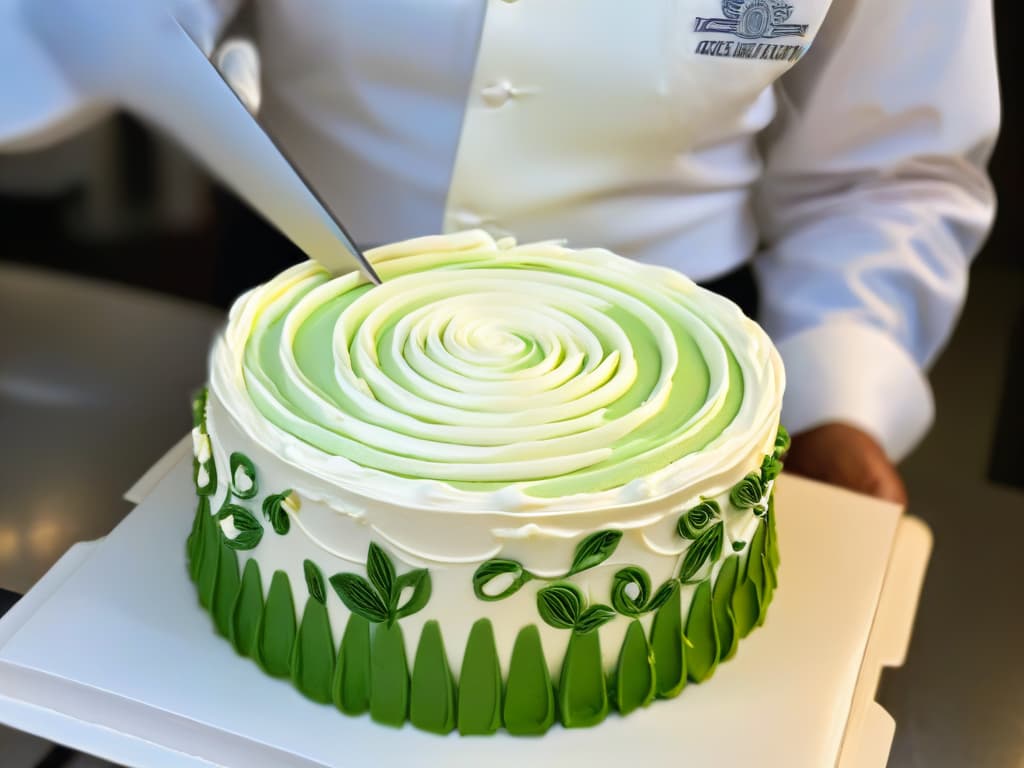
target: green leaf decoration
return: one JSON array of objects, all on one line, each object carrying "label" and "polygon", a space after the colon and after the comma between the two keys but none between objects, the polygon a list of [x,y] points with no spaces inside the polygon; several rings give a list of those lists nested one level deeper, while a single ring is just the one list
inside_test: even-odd
[{"label": "green leaf decoration", "polygon": [[705,529],[686,550],[678,579],[683,583],[690,583],[699,571],[709,562],[714,563],[721,555],[724,539],[724,524],[720,521]]},{"label": "green leaf decoration", "polygon": [[690,540],[696,539],[712,520],[720,517],[721,511],[717,502],[713,500],[705,500],[682,515],[679,519],[677,525],[677,533],[682,538]]},{"label": "green leaf decoration", "polygon": [[513,735],[539,735],[545,733],[554,722],[556,715],[554,693],[547,663],[543,651],[539,632],[536,626],[531,624],[521,629],[516,638],[511,657],[503,711],[505,728]]},{"label": "green leaf decoration", "polygon": [[373,720],[379,723],[400,728],[408,715],[409,688],[410,682],[402,629],[399,624],[382,624],[376,626],[373,633],[371,655],[370,694],[370,715]]},{"label": "green leaf decoration", "polygon": [[362,616],[353,613],[349,616],[338,653],[332,684],[332,698],[335,705],[342,712],[349,715],[359,715],[368,711],[370,704],[371,651],[370,622]]},{"label": "green leaf decoration", "polygon": [[467,643],[459,676],[457,724],[460,735],[482,735],[495,733],[501,724],[502,702],[502,678],[491,623],[486,619],[479,619],[472,627]]},{"label": "green leaf decoration", "polygon": [[542,618],[548,625],[560,629],[573,629],[581,617],[586,602],[580,589],[570,582],[563,582],[544,587],[538,591],[537,598],[538,610]]},{"label": "green leaf decoration", "polygon": [[639,620],[633,620],[628,627],[618,659],[615,680],[615,699],[619,713],[624,715],[646,705],[654,698],[656,685],[653,664],[653,655],[642,626]]},{"label": "green leaf decoration", "polygon": [[738,509],[750,509],[760,504],[765,493],[765,489],[759,473],[750,473],[732,488],[729,499],[732,505]]},{"label": "green leaf decoration", "polygon": [[311,597],[322,604],[326,604],[327,595],[325,585],[324,578],[320,569],[313,561],[306,559],[304,562],[304,574],[308,590]]},{"label": "green leaf decoration", "polygon": [[[648,610],[647,603],[651,589],[650,576],[642,569],[631,565],[618,571],[613,578],[611,602],[614,608],[621,614],[631,617],[640,616]],[[635,596],[630,596],[630,591],[636,592]]]},{"label": "green leaf decoration", "polygon": [[293,649],[291,661],[291,675],[293,683],[299,691],[309,698],[320,703],[330,703],[332,699],[332,683],[335,661],[335,650],[326,604],[312,597],[306,603]]},{"label": "green leaf decoration", "polygon": [[200,496],[198,500],[191,537],[188,543],[188,566],[190,579],[198,585],[199,574],[202,563],[204,538],[207,536],[206,527],[210,520],[210,497]]},{"label": "green leaf decoration", "polygon": [[791,444],[791,439],[787,430],[780,423],[778,430],[774,447],[774,455],[778,458],[783,458],[790,448]]},{"label": "green leaf decoration", "polygon": [[263,527],[252,513],[242,506],[228,503],[223,505],[218,515],[218,520],[222,521],[230,517],[234,526],[238,532],[237,536],[225,540],[226,545],[235,550],[252,550],[259,544],[263,534]]},{"label": "green leaf decoration", "polygon": [[702,682],[710,677],[716,668],[719,654],[719,640],[713,617],[711,587],[709,580],[698,584],[692,600],[685,630],[685,635],[692,645],[687,652],[687,669],[689,678],[695,682]]},{"label": "green leaf decoration", "polygon": [[[332,586],[349,610],[362,616],[372,622],[393,624],[397,620],[416,613],[426,605],[431,595],[431,581],[429,572],[424,569],[415,569],[398,576],[388,555],[377,545],[371,542],[368,549],[367,570],[369,581],[358,574],[348,573],[335,574],[330,579]],[[413,590],[403,605],[397,605],[406,589]]]},{"label": "green leaf decoration", "polygon": [[753,583],[758,597],[759,610],[756,625],[763,623],[769,601],[771,596],[765,564],[767,557],[767,532],[768,526],[766,522],[759,525],[752,540],[747,565],[747,579]]},{"label": "green leaf decoration", "polygon": [[243,572],[240,588],[233,607],[230,638],[237,652],[244,656],[254,656],[257,643],[260,621],[264,609],[262,584],[259,568],[255,559],[250,558],[246,563]]},{"label": "green leaf decoration", "polygon": [[[778,587],[777,570],[770,556],[770,552],[766,552],[763,556],[764,567],[766,579],[766,588],[773,591]],[[766,549],[770,550],[770,544],[766,543]]]},{"label": "green leaf decoration", "polygon": [[453,730],[456,722],[455,705],[455,686],[449,666],[438,621],[431,620],[425,623],[422,629],[415,657],[411,685],[409,714],[411,722],[420,729],[437,734],[446,734]]},{"label": "green leaf decoration", "polygon": [[764,565],[761,555],[765,553],[767,525],[763,523],[758,525],[755,533],[752,539],[746,566],[746,578],[754,583],[759,597],[759,601],[765,590],[765,574]]},{"label": "green leaf decoration", "polygon": [[[492,559],[482,564],[474,573],[473,582],[474,594],[480,599],[486,601],[498,601],[506,598],[516,593],[526,583],[532,578],[532,574],[524,570],[520,563],[505,559]],[[485,591],[485,587],[493,580],[507,574],[516,574],[510,585],[499,593],[491,594]]]},{"label": "green leaf decoration", "polygon": [[769,497],[768,504],[767,523],[768,527],[767,534],[769,543],[768,546],[768,554],[775,570],[779,568],[781,560],[778,545],[777,533],[774,508],[774,491]]},{"label": "green leaf decoration", "polygon": [[408,600],[396,609],[394,618],[399,619],[415,614],[427,604],[431,595],[432,587],[430,575],[426,569],[416,569],[400,575],[395,582],[395,600],[399,599],[402,592],[407,588],[412,588],[412,592]]},{"label": "green leaf decoration", "polygon": [[755,583],[746,577],[746,567],[741,567],[737,577],[731,603],[732,612],[735,620],[736,632],[740,638],[746,637],[756,624],[760,614],[760,600]]},{"label": "green leaf decoration", "polygon": [[592,568],[602,563],[612,555],[617,547],[623,535],[621,531],[607,530],[591,534],[584,538],[576,547],[572,564],[566,576],[570,576]]},{"label": "green leaf decoration", "polygon": [[740,559],[738,555],[732,555],[725,560],[715,582],[712,598],[712,612],[719,643],[719,661],[727,660],[733,656],[738,646],[738,635],[732,610],[731,603],[738,575]]},{"label": "green leaf decoration", "polygon": [[647,606],[647,611],[656,611],[662,607],[676,592],[678,583],[675,579],[671,579],[660,586]]},{"label": "green leaf decoration", "polygon": [[208,394],[208,387],[202,387],[192,396],[192,413],[193,427],[198,427],[205,433],[205,417]]},{"label": "green leaf decoration", "polygon": [[757,626],[762,626],[766,620],[768,608],[772,601],[774,594],[775,586],[773,582],[774,576],[771,565],[766,555],[762,555],[761,557],[765,571],[766,581],[764,592],[761,599],[759,615],[757,621]]},{"label": "green leaf decoration", "polygon": [[186,542],[187,565],[190,578],[194,583],[197,577],[199,557],[202,539],[203,512],[205,507],[206,514],[209,515],[209,497],[198,497],[199,501],[193,520],[192,528]]},{"label": "green leaf decoration", "polygon": [[241,499],[250,499],[256,496],[258,492],[257,473],[252,461],[242,453],[234,452],[229,457],[230,474],[229,479],[232,494]]},{"label": "green leaf decoration", "polygon": [[222,549],[222,535],[219,525],[213,515],[209,513],[209,504],[208,499],[204,506],[201,501],[200,506],[204,508],[204,517],[201,529],[201,537],[200,558],[197,577],[197,587],[200,604],[209,611],[213,603],[219,566],[219,560]]},{"label": "green leaf decoration", "polygon": [[370,542],[366,567],[370,582],[376,589],[380,597],[388,606],[389,610],[393,610],[397,599],[397,594],[394,588],[396,573],[393,565],[387,554],[376,544]]},{"label": "green leaf decoration", "polygon": [[765,575],[765,586],[766,596],[763,601],[761,613],[758,624],[763,624],[767,608],[778,585],[777,571],[778,565],[778,556],[774,510],[774,494],[770,494],[768,502],[765,523],[765,535],[764,550],[762,554],[762,558]]},{"label": "green leaf decoration", "polygon": [[686,685],[687,677],[678,582],[672,581],[671,596],[655,614],[652,626],[650,643],[654,660],[656,687],[656,695],[660,698],[671,698],[677,696]]},{"label": "green leaf decoration", "polygon": [[738,553],[742,551],[746,545],[746,542],[742,540],[735,540],[731,543],[731,547],[733,551]]},{"label": "green leaf decoration", "polygon": [[598,604],[585,609],[580,616],[574,627],[574,631],[581,634],[586,634],[592,632],[612,620],[616,617],[616,612],[610,607],[606,605]]},{"label": "green leaf decoration", "polygon": [[260,625],[257,649],[257,660],[267,674],[277,677],[288,677],[290,673],[291,656],[296,634],[296,614],[288,577],[284,571],[278,570],[273,574],[270,587]]},{"label": "green leaf decoration", "polygon": [[561,721],[564,727],[571,728],[592,726],[604,720],[609,708],[609,703],[598,632],[582,633],[574,631],[571,636],[563,663],[557,692]]},{"label": "green leaf decoration", "polygon": [[293,491],[285,490],[280,493],[271,495],[265,498],[262,505],[263,516],[270,521],[271,526],[278,535],[286,535],[290,529],[290,518],[284,506],[285,501]]},{"label": "green leaf decoration", "polygon": [[374,623],[386,622],[389,617],[388,607],[364,578],[356,574],[348,573],[340,573],[331,576],[329,580],[335,591],[349,610],[356,614],[361,616]]},{"label": "green leaf decoration", "polygon": [[761,479],[763,484],[766,485],[770,482],[774,481],[780,475],[783,468],[782,462],[775,455],[767,455],[762,462],[761,469]]},{"label": "green leaf decoration", "polygon": [[225,543],[221,544],[222,550],[218,559],[218,570],[211,610],[217,632],[225,637],[230,637],[232,614],[234,605],[240,586],[239,566],[236,553]]}]

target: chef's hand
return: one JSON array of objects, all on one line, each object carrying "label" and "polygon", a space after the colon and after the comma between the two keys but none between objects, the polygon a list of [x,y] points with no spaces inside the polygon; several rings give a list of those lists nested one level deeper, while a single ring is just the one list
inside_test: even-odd
[{"label": "chef's hand", "polygon": [[785,469],[797,474],[905,505],[907,501],[907,492],[900,474],[876,440],[856,427],[841,423],[829,423],[793,436],[791,448],[785,460]]}]

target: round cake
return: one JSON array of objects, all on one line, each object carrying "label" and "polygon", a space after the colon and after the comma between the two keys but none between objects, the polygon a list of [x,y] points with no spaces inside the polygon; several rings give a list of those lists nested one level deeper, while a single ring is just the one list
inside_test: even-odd
[{"label": "round cake", "polygon": [[333,277],[312,261],[298,265],[239,298],[211,352],[209,386],[194,401],[194,480],[199,502],[187,548],[190,574],[218,632],[270,675],[290,678],[308,698],[397,727],[405,722],[431,732],[542,734],[557,722],[566,727],[595,726],[612,710],[624,714],[707,679],[765,617],[777,582],[778,555],[771,493],[789,440],[779,423],[784,377],[781,360],[765,333],[733,304],[668,269],[635,263],[600,249],[573,250],[551,242],[521,245],[476,231],[399,242],[367,253],[384,282],[374,287],[359,273]]}]

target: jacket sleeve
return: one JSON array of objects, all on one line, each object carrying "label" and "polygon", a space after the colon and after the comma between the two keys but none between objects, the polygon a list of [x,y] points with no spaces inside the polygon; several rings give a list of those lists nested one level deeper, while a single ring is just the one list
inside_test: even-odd
[{"label": "jacket sleeve", "polygon": [[894,461],[903,458],[923,436],[933,419],[933,398],[924,372],[947,342],[966,296],[969,264],[990,229],[996,202],[985,169],[998,130],[999,106],[991,7],[987,0],[836,0],[811,49],[777,85],[778,114],[763,138],[765,169],[756,201],[764,249],[754,262],[762,297],[762,323],[775,340],[788,370],[783,419],[793,433],[838,420],[861,428],[877,438]]}]

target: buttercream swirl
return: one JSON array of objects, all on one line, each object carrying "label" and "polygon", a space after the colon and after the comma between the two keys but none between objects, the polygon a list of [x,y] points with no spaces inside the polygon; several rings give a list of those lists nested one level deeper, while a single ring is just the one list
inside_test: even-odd
[{"label": "buttercream swirl", "polygon": [[402,242],[369,253],[384,284],[373,288],[357,272],[333,278],[312,262],[297,265],[244,297],[234,307],[225,338],[214,347],[213,386],[235,419],[259,432],[263,443],[315,475],[355,488],[412,492],[413,498],[475,499],[467,508],[508,508],[511,488],[519,506],[534,509],[569,498],[638,501],[678,490],[681,484],[759,449],[773,438],[783,386],[781,365],[768,338],[731,303],[702,289],[674,271],[633,262],[600,249],[572,250],[555,243],[516,245],[509,240],[496,242],[481,231]]}]

